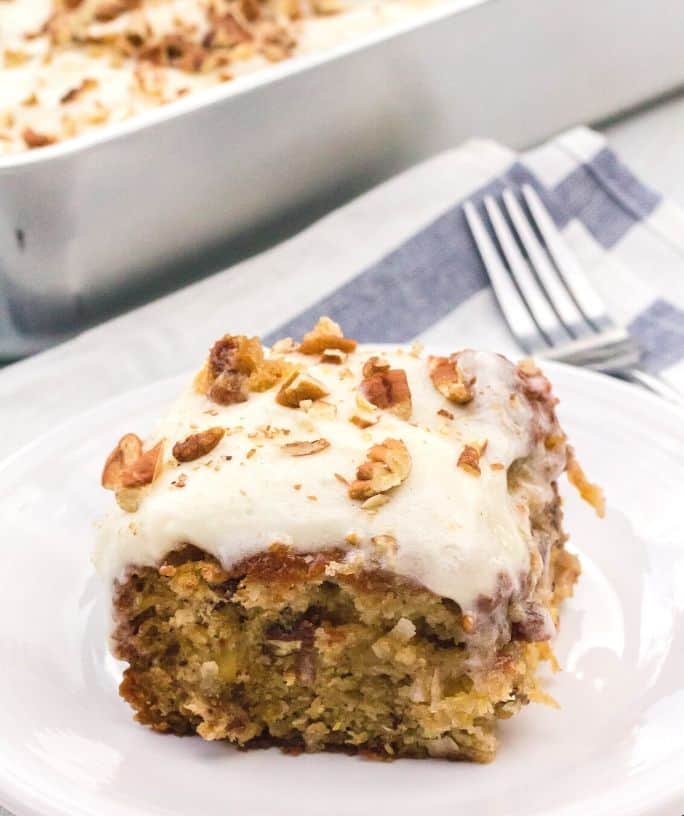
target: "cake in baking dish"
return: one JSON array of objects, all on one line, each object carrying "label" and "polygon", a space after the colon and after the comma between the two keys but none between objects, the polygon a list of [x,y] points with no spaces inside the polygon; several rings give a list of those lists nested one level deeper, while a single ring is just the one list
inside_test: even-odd
[{"label": "cake in baking dish", "polygon": [[511,717],[530,701],[550,701],[537,679],[540,662],[555,662],[549,642],[558,627],[560,603],[571,594],[580,571],[577,558],[565,549],[557,480],[564,470],[600,511],[601,491],[585,481],[556,417],[550,383],[530,361],[516,365],[499,355],[465,349],[446,356],[428,356],[418,348],[371,348],[344,336],[338,325],[324,317],[299,343],[286,339],[265,350],[257,338],[227,335],[215,343],[204,366],[148,440],[127,433],[104,464],[103,486],[115,492],[117,506],[101,524],[95,562],[113,592],[113,653],[128,664],[120,690],[140,721],[158,731],[229,741],[241,747],[276,745],[292,751],[344,750],[385,758],[408,756],[490,761],[496,753],[496,721]]},{"label": "cake in baking dish", "polygon": [[0,154],[39,148],[122,121],[143,112],[219,85],[295,56],[320,53],[396,21],[413,17],[442,0],[1,0],[0,5]]}]

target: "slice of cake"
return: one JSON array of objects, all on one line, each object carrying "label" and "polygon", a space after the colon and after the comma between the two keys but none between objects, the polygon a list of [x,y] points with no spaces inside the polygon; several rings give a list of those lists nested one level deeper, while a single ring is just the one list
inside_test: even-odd
[{"label": "slice of cake", "polygon": [[215,343],[203,368],[152,436],[144,444],[134,433],[123,437],[105,463],[102,485],[115,491],[118,506],[101,525],[96,561],[113,594],[113,653],[128,664],[120,690],[140,721],[159,731],[228,740],[242,747],[278,745],[289,750],[354,750],[379,757],[440,757],[488,761],[496,754],[496,721],[512,716],[528,701],[550,701],[536,679],[540,661],[555,663],[549,643],[558,625],[558,607],[571,592],[580,570],[576,557],[565,550],[557,479],[565,469],[600,510],[600,491],[585,481],[556,418],[550,384],[531,362],[515,365],[497,354],[465,350],[440,358],[417,350],[360,347],[325,317],[299,344],[286,339],[265,350],[256,337],[226,336]]}]

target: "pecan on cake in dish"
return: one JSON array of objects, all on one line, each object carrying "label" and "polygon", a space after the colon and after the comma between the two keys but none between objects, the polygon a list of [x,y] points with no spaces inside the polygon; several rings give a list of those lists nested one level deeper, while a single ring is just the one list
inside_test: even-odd
[{"label": "pecan on cake in dish", "polygon": [[132,433],[123,437],[104,465],[103,486],[114,490],[118,505],[101,525],[95,563],[113,591],[113,652],[128,664],[120,690],[140,721],[156,730],[229,741],[241,747],[278,745],[290,750],[343,750],[383,757],[436,757],[488,761],[496,755],[496,720],[509,718],[530,701],[549,701],[536,676],[541,661],[555,662],[549,643],[557,628],[560,602],[571,594],[581,568],[565,547],[557,479],[568,468],[600,511],[601,492],[585,481],[557,421],[550,384],[531,362],[515,365],[497,354],[465,350],[443,357],[425,355],[421,350],[360,347],[325,317],[299,344],[287,339],[264,350],[257,338],[227,335],[215,343],[203,368],[146,443]]}]

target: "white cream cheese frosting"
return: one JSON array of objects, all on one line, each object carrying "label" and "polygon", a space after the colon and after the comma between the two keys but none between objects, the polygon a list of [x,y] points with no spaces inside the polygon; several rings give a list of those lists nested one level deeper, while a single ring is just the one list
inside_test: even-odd
[{"label": "white cream cheese frosting", "polygon": [[[553,482],[565,466],[565,446],[554,455],[543,444],[553,430],[544,425],[540,403],[523,388],[519,370],[502,356],[468,350],[459,355],[459,366],[468,377],[474,377],[472,401],[461,405],[448,401],[435,387],[429,375],[428,356],[415,350],[359,347],[340,365],[297,353],[266,354],[301,366],[326,388],[326,410],[287,407],[275,401],[279,385],[233,405],[219,405],[191,384],[145,443],[146,450],[163,439],[162,468],[132,513],[116,507],[100,525],[95,560],[98,571],[110,582],[124,576],[128,567],[158,565],[169,552],[185,544],[193,544],[217,558],[225,569],[278,543],[304,554],[342,547],[353,560],[394,571],[459,604],[464,611],[475,609],[479,599],[494,597],[503,578],[515,595],[547,554],[540,553],[530,525],[530,503],[541,505],[554,500]],[[387,439],[401,440],[410,454],[411,470],[400,485],[388,491],[386,503],[372,510],[350,497],[347,482],[352,482],[370,447]],[[394,368],[404,370],[413,402],[409,419],[378,408],[371,412],[376,424],[363,429],[349,420],[359,413],[359,390],[365,362],[378,354]],[[171,453],[174,443],[212,427],[225,428],[225,434],[213,450],[192,462],[177,462]],[[466,445],[482,449],[479,476],[456,464]],[[329,445],[312,455],[292,457],[285,444],[322,439]],[[512,463],[529,457],[524,484],[510,490],[507,472]],[[380,553],[372,540],[387,535],[397,542],[392,552]]]}]

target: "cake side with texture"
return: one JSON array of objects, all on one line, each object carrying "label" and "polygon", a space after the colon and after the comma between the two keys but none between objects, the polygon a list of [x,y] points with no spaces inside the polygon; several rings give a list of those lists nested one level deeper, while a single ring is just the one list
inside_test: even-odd
[{"label": "cake side with texture", "polygon": [[256,338],[228,335],[215,343],[203,368],[148,441],[126,434],[106,461],[102,484],[115,492],[118,507],[102,522],[95,561],[113,593],[113,654],[129,663],[120,690],[140,721],[157,730],[227,740],[244,747],[276,744],[290,750],[356,750],[379,757],[427,756],[488,761],[496,754],[496,721],[510,717],[529,701],[549,701],[536,676],[541,661],[555,663],[549,643],[558,625],[560,602],[570,594],[580,571],[576,557],[565,550],[557,481],[564,469],[600,511],[600,491],[585,480],[556,418],[550,384],[531,362],[515,365],[499,355],[465,350],[440,358],[414,349],[360,347],[324,317],[299,344],[286,339],[265,350]]}]

